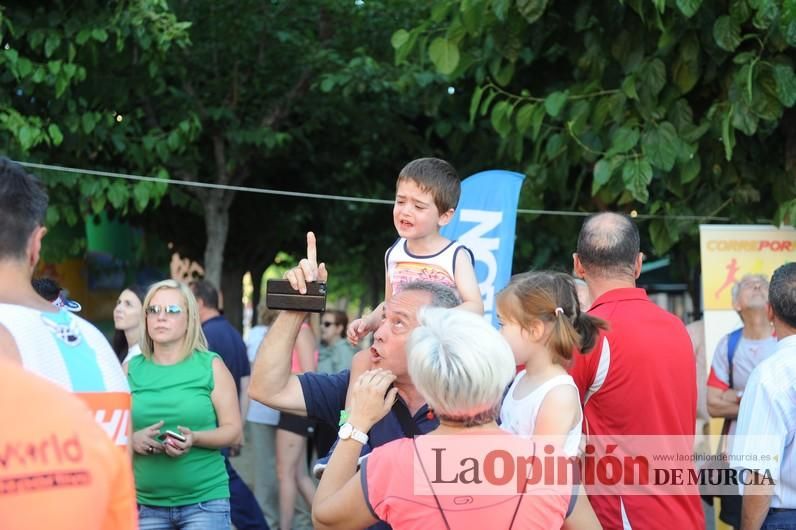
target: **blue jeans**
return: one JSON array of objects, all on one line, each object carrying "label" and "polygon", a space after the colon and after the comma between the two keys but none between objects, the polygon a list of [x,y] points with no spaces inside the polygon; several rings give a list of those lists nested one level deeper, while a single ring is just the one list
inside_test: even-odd
[{"label": "blue jeans", "polygon": [[771,509],[769,512],[760,530],[796,530],[796,509],[779,511]]},{"label": "blue jeans", "polygon": [[231,529],[229,499],[217,499],[184,506],[166,507],[143,505],[139,505],[139,520],[140,530],[227,530]]}]

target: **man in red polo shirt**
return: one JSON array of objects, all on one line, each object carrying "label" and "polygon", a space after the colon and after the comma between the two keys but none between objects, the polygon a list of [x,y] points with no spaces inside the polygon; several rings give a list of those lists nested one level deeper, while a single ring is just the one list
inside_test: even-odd
[{"label": "man in red polo shirt", "polygon": [[[574,262],[575,274],[586,281],[593,300],[589,313],[609,321],[610,328],[598,341],[598,345],[590,354],[574,356],[571,373],[579,389],[584,410],[584,431],[591,436],[661,436],[659,449],[663,452],[671,451],[688,436],[693,441],[696,412],[696,379],[693,348],[684,324],[676,317],[652,303],[644,290],[634,286],[640,273],[642,261],[638,229],[628,217],[613,213],[603,213],[591,217],[584,223],[579,236]],[[702,529],[705,525],[698,491],[694,486],[692,495],[590,495],[589,499],[604,529]]]}]

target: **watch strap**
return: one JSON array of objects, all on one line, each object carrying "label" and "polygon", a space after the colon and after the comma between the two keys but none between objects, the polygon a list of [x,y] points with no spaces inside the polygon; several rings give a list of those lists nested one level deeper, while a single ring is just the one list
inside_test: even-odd
[{"label": "watch strap", "polygon": [[367,434],[355,428],[351,432],[351,438],[365,445],[368,443],[369,438]]}]

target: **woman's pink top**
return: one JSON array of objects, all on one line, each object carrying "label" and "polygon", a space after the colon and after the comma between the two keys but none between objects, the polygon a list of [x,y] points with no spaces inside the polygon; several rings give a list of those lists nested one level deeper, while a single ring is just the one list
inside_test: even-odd
[{"label": "woman's pink top", "polygon": [[[300,365],[298,348],[294,347],[292,354],[292,360],[291,371],[294,373],[302,373],[303,371],[301,365]],[[319,350],[316,348],[313,353],[314,355],[314,360],[313,371],[317,366],[319,354]],[[310,328],[309,324],[305,322],[301,324],[301,329],[308,329]]]},{"label": "woman's pink top", "polygon": [[[376,448],[362,464],[361,473],[362,486],[369,509],[379,519],[387,523],[397,530],[412,529],[422,530],[445,529],[445,523],[433,496],[428,494],[416,494],[417,481],[425,487],[426,479],[419,467],[412,439],[403,438]],[[445,495],[438,493],[445,485],[435,484],[434,489],[451,528],[472,528],[529,529],[548,530],[562,527],[570,496],[552,491],[548,494],[538,490],[524,494],[517,510],[520,495]],[[452,438],[464,445],[459,449],[466,451],[466,445],[475,442],[469,433],[453,436],[426,435],[417,438],[421,454],[433,438],[445,439],[441,446],[449,445]],[[489,430],[490,438],[501,436],[512,437],[510,433]],[[452,470],[442,470],[442,479],[449,478]],[[426,469],[433,481],[436,470],[432,467]],[[515,520],[511,523],[516,509],[517,513]],[[478,491],[478,486],[473,485],[473,491]]]}]

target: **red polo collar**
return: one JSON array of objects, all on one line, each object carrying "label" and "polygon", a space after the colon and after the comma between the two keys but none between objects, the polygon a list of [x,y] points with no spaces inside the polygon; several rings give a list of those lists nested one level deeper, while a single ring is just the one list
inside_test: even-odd
[{"label": "red polo collar", "polygon": [[622,301],[634,300],[649,301],[646,291],[642,288],[617,288],[609,291],[603,294],[593,302],[589,310],[593,310],[603,304]]}]

